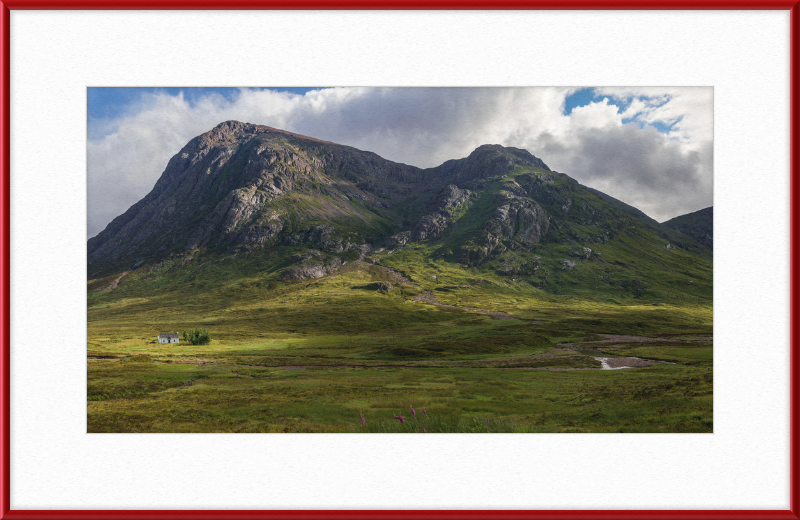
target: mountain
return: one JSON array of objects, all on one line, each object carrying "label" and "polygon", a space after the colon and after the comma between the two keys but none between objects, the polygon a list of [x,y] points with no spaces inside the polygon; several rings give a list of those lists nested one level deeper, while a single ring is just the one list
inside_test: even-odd
[{"label": "mountain", "polygon": [[690,237],[699,243],[713,250],[713,207],[708,207],[695,212],[679,216],[662,223],[663,226],[680,232]]},{"label": "mountain", "polygon": [[[640,210],[604,193],[589,187],[584,187],[617,209],[635,218],[649,227],[660,236],[668,240],[673,244],[684,249],[704,257],[711,258],[711,247],[710,242],[707,243],[699,240],[691,235],[685,234],[682,230],[675,227],[666,225],[666,223],[660,224]],[[711,223],[709,222],[709,231]],[[699,244],[704,247],[698,247]]]},{"label": "mountain", "polygon": [[635,218],[651,224],[651,227],[658,227],[658,222],[647,215],[642,211],[617,199],[595,189],[587,186],[581,186],[619,210]]},{"label": "mountain", "polygon": [[240,273],[267,272],[283,282],[324,277],[345,265],[364,262],[387,266],[415,278],[414,266],[457,265],[487,283],[524,283],[535,290],[593,298],[710,298],[711,250],[671,226],[660,225],[640,211],[552,169],[525,149],[483,144],[468,156],[425,169],[389,161],[369,152],[265,126],[229,121],[190,141],[169,163],[152,191],[88,242],[88,278],[99,279],[133,270],[148,273],[170,270],[176,280],[190,281],[209,265],[230,261]]},{"label": "mountain", "polygon": [[[396,216],[388,209],[400,203],[424,177],[421,169],[384,160],[375,154],[267,127],[229,121],[192,140],[172,158],[151,192],[108,225],[106,229],[88,242],[89,273],[105,273],[180,253],[206,248],[221,252],[236,252],[274,244],[283,240],[289,243],[324,243],[326,248],[338,252],[363,250],[364,236],[381,236],[397,227]],[[313,222],[320,225],[302,227]]]}]

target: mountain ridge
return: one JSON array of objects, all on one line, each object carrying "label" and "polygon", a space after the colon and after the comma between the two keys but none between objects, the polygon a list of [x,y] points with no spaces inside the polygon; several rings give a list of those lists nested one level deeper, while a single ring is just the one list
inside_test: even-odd
[{"label": "mountain ridge", "polygon": [[[184,265],[200,254],[224,258],[246,255],[264,256],[260,269],[269,263],[285,281],[322,277],[349,263],[383,251],[422,246],[431,259],[524,279],[534,287],[558,294],[596,286],[591,278],[604,280],[600,288],[642,297],[664,271],[679,272],[678,263],[706,262],[711,251],[679,231],[662,226],[638,210],[549,168],[543,161],[526,150],[492,144],[479,146],[465,158],[448,160],[436,167],[423,169],[390,161],[371,152],[261,125],[228,120],[189,141],[169,162],[152,191],[87,242],[89,279],[94,279],[176,258]],[[684,256],[675,258],[676,247]]]},{"label": "mountain ridge", "polygon": [[692,238],[699,243],[713,250],[713,206],[675,217],[662,223],[663,226],[674,230]]},{"label": "mountain ridge", "polygon": [[[146,231],[154,221],[171,221],[170,232],[187,226],[187,222],[181,222],[179,205],[173,200],[162,200],[171,188],[179,198],[202,208],[209,204],[200,200],[196,193],[197,187],[212,191],[225,183],[231,164],[239,160],[240,182],[227,185],[225,196],[205,212],[212,212],[209,219],[201,219],[201,225],[228,234],[243,220],[252,217],[253,206],[262,204],[293,189],[297,171],[311,176],[311,184],[323,180],[317,177],[333,175],[335,179],[350,184],[342,190],[306,190],[313,195],[331,196],[352,202],[354,198],[369,205],[368,211],[378,214],[378,219],[387,217],[382,210],[407,201],[406,197],[412,193],[409,184],[438,190],[452,182],[473,180],[489,172],[503,171],[520,164],[532,164],[550,170],[541,160],[524,150],[491,145],[480,146],[466,158],[446,161],[441,167],[423,169],[383,159],[374,153],[266,126],[232,121],[227,121],[191,140],[170,160],[151,192],[114,220],[87,244],[90,264],[103,257],[124,255],[129,241],[140,247],[153,234]],[[296,148],[289,142],[284,142],[288,146],[269,148],[282,138],[312,145],[312,153],[318,157],[298,157]],[[205,245],[212,238],[209,234],[193,230],[185,249]],[[153,256],[170,249],[174,246],[162,240],[157,249],[145,251],[144,256]],[[243,237],[244,242],[261,243],[270,233],[255,237]],[[252,141],[261,137],[269,138],[253,150]],[[271,170],[278,175],[259,175],[258,168]],[[217,176],[209,187],[202,174]],[[352,204],[344,203],[343,211],[352,210]],[[449,177],[448,184],[440,182],[442,177]],[[191,221],[199,221],[194,213]]]}]

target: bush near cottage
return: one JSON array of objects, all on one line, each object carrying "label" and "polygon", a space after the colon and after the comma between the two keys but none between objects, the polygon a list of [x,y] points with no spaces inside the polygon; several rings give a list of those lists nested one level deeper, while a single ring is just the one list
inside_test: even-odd
[{"label": "bush near cottage", "polygon": [[209,334],[207,330],[198,328],[199,329],[189,329],[188,331],[184,330],[183,333],[183,339],[193,345],[202,345],[209,344],[211,340]]}]

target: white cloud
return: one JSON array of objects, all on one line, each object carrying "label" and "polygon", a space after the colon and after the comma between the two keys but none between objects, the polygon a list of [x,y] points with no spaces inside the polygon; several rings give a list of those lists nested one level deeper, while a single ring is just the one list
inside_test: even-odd
[{"label": "white cloud", "polygon": [[616,106],[609,104],[607,97],[600,102],[593,102],[585,106],[573,108],[569,118],[569,127],[574,132],[578,132],[590,128],[601,128],[607,126],[620,126],[622,121],[621,117]]},{"label": "white cloud", "polygon": [[638,121],[649,124],[660,122],[668,125],[677,121],[668,134],[670,138],[677,140],[690,149],[699,150],[713,140],[713,87],[632,87],[618,88],[597,88],[598,94],[609,96],[618,100],[633,100],[622,118],[633,118]]},{"label": "white cloud", "polygon": [[[341,88],[312,91],[302,95],[244,88],[230,101],[215,93],[190,104],[182,97],[158,93],[145,95],[141,103],[116,120],[90,122],[97,128],[114,129],[108,135],[88,142],[89,182],[89,236],[93,236],[150,190],[170,159],[190,139],[229,119],[272,126],[378,153],[387,159],[423,167],[435,166],[449,159],[464,157],[481,144],[491,143],[526,148],[553,168],[635,206],[659,220],[711,205],[712,88],[602,88],[595,91],[607,99],[574,109],[570,115],[563,115],[565,99],[575,88]],[[622,125],[623,117],[647,124],[677,122],[668,134],[659,134],[651,126]],[[629,108],[622,114],[609,101],[630,100]]]}]

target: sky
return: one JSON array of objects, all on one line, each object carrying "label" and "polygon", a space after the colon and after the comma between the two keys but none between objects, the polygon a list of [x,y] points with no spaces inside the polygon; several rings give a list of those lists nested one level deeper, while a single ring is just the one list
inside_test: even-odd
[{"label": "sky", "polygon": [[713,162],[713,87],[539,87],[517,88],[379,88],[369,87],[215,88],[143,87],[129,88],[91,87],[87,89],[88,237],[94,236],[151,190],[169,161],[188,141],[228,119],[265,125],[377,153],[387,159],[424,168],[466,156],[483,143],[525,148],[552,168],[633,206],[659,221],[712,206]]}]

